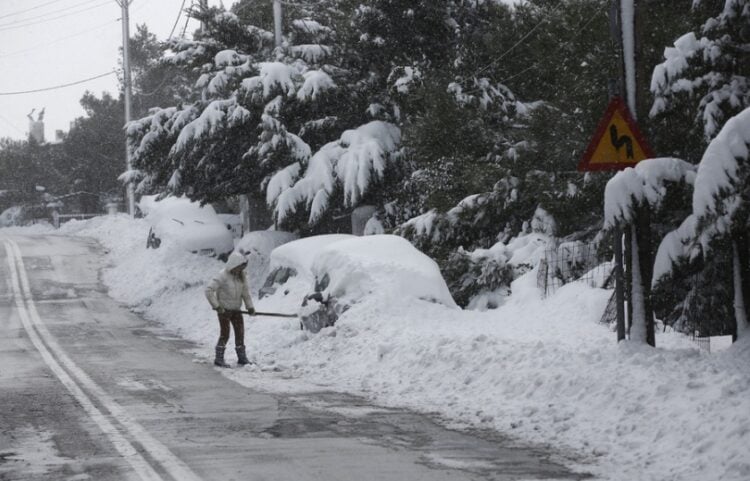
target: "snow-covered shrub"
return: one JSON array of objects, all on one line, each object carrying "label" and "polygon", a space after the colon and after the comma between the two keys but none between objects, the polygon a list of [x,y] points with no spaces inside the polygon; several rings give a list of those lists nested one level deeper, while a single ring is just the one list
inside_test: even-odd
[{"label": "snow-covered shrub", "polygon": [[532,232],[511,239],[508,243],[498,242],[487,249],[478,248],[472,251],[467,251],[460,247],[442,264],[442,271],[454,298],[459,305],[473,309],[485,310],[499,307],[510,292],[511,282],[537,266],[543,257],[548,245],[552,244],[552,238],[544,233]]},{"label": "snow-covered shrub", "polygon": [[478,306],[481,310],[497,308],[502,303],[498,301],[503,293],[508,295],[510,283],[514,278],[513,267],[507,263],[507,259],[503,254],[492,249],[478,249],[469,253],[460,247],[456,252],[452,253],[442,267],[443,274],[457,304],[464,307],[469,306],[474,298],[483,295],[485,300],[484,305]]}]

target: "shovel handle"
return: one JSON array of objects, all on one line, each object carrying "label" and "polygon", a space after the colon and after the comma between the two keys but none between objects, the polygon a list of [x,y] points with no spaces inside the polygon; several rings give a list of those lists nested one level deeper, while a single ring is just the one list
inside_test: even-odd
[{"label": "shovel handle", "polygon": [[[291,318],[295,318],[300,317],[296,314],[275,313],[273,312],[262,312],[256,311],[253,313],[248,312],[250,311],[237,310],[235,311],[226,311],[229,312],[237,312],[248,315],[253,316],[263,316],[278,317]],[[213,309],[216,310],[218,309]]]},{"label": "shovel handle", "polygon": [[252,314],[247,311],[238,311],[244,314],[255,316],[268,316],[273,317],[294,318],[299,317],[295,314],[276,313],[270,312],[262,312],[256,311]]}]

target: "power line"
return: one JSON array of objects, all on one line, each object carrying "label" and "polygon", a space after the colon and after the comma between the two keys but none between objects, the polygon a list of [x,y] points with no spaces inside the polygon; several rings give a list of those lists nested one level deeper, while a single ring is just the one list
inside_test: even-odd
[{"label": "power line", "polygon": [[0,55],[0,58],[4,58],[13,56],[39,49],[49,47],[57,44],[65,40],[83,35],[109,26],[113,23],[119,22],[119,19],[115,19],[105,24],[101,24],[95,27],[66,36],[51,40],[51,41],[35,45],[31,47],[21,50],[7,53]]},{"label": "power line", "polygon": [[13,20],[8,23],[0,24],[0,27],[3,27],[25,23],[40,19],[63,12],[66,12],[73,8],[75,8],[95,2],[101,0],[84,0],[84,1],[62,8],[45,12],[35,16]]},{"label": "power line", "polygon": [[[68,12],[64,14],[54,17],[37,21],[26,23],[15,22],[7,24],[0,25],[0,31],[4,31],[27,27],[36,25],[79,14],[104,6],[107,3],[102,3],[86,8]],[[87,0],[89,1],[78,4],[78,6],[90,3],[98,0]],[[20,21],[23,22],[29,21],[33,19],[27,19]],[[47,15],[43,15],[35,18],[40,18]]]},{"label": "power line", "polygon": [[[500,81],[503,84],[519,76],[536,67],[544,60],[546,60],[556,55],[558,50],[563,46],[567,45],[577,38],[576,36],[570,38],[565,42],[558,44],[556,49],[554,49],[550,54],[535,62],[531,65],[520,72],[517,73]],[[591,24],[602,12],[605,8],[602,8],[589,18],[587,21],[580,25],[575,29],[577,33],[579,33]]]},{"label": "power line", "polygon": [[182,3],[180,9],[178,10],[178,14],[171,31],[169,36],[168,39],[169,40],[172,38],[181,16],[186,2],[186,0],[182,0]]},{"label": "power line", "polygon": [[5,96],[26,94],[54,90],[72,86],[88,82],[97,79],[116,74],[115,70],[109,72],[98,75],[77,81],[59,85],[48,87],[24,91],[6,92],[0,92],[0,96]]},{"label": "power line", "polygon": [[556,6],[551,9],[540,21],[525,34],[515,43],[498,57],[494,59],[487,65],[476,72],[474,76],[478,75],[490,68],[504,58],[529,37],[544,23],[561,7],[564,2],[559,2]]},{"label": "power line", "polygon": [[63,0],[54,0],[26,9],[14,12],[0,16],[0,19],[9,17],[32,11],[51,4],[58,3]]}]

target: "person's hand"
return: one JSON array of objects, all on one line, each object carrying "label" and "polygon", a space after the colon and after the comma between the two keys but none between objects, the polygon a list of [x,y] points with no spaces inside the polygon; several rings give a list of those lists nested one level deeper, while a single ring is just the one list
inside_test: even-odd
[{"label": "person's hand", "polygon": [[220,306],[215,309],[218,313],[219,314],[223,314],[227,311],[222,307]]},{"label": "person's hand", "polygon": [[249,307],[248,310],[249,315],[254,315],[256,312],[254,308],[255,307]]}]

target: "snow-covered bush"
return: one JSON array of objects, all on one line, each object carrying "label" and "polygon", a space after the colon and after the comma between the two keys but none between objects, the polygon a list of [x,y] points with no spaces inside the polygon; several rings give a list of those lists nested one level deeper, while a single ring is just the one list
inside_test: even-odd
[{"label": "snow-covered bush", "polygon": [[[458,305],[481,310],[494,309],[502,305],[504,299],[510,292],[509,286],[514,278],[513,267],[507,263],[507,258],[502,249],[496,249],[494,247],[489,249],[480,249],[470,252],[460,248],[449,256],[442,269],[444,275],[454,298]],[[500,242],[498,246],[505,247]]]},{"label": "snow-covered bush", "polygon": [[510,285],[514,280],[537,266],[552,238],[544,233],[535,232],[518,236],[507,243],[499,242],[487,249],[478,249],[467,251],[460,247],[450,255],[444,264],[442,270],[454,298],[459,305],[478,310],[494,309],[502,305],[505,299],[510,293]]}]

